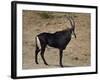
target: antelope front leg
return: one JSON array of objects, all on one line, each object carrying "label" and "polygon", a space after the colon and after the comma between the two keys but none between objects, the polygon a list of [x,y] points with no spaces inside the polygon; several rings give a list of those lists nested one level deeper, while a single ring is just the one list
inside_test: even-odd
[{"label": "antelope front leg", "polygon": [[60,62],[59,62],[61,67],[63,67],[62,60],[63,54],[63,50],[60,50],[59,56],[60,58]]}]

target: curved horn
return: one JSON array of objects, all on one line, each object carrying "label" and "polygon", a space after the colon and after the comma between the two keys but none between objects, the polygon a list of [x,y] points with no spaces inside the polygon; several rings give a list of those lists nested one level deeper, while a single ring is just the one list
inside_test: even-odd
[{"label": "curved horn", "polygon": [[70,18],[71,17],[67,17],[67,18],[69,21],[71,25],[72,27],[73,25],[73,24]]},{"label": "curved horn", "polygon": [[73,18],[71,17],[70,17],[72,22],[72,26],[74,30],[75,28],[75,22]]}]

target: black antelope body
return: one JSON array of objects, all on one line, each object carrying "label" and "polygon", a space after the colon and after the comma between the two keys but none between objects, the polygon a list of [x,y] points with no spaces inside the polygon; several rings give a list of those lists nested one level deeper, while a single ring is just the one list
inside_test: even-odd
[{"label": "black antelope body", "polygon": [[38,54],[40,51],[40,54],[43,60],[45,65],[48,65],[44,57],[44,53],[47,46],[47,45],[51,47],[57,48],[59,51],[59,55],[60,59],[59,63],[61,67],[63,67],[62,60],[63,55],[63,51],[66,47],[70,41],[71,40],[72,32],[74,35],[76,39],[75,28],[75,23],[73,18],[71,17],[67,17],[67,18],[71,25],[71,27],[61,31],[58,31],[54,33],[46,33],[46,32],[38,34],[35,39],[36,40],[36,44],[35,57],[35,61],[37,65],[38,63]]}]

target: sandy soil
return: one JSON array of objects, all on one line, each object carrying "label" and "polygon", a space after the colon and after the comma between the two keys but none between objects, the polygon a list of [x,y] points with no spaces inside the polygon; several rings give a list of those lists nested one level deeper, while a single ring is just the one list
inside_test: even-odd
[{"label": "sandy soil", "polygon": [[[90,46],[90,14],[86,13],[64,13],[46,12],[46,15],[45,12],[41,12],[33,11],[24,10],[23,13],[23,45],[22,62],[23,60],[22,68],[24,69],[28,69],[45,68],[49,68],[60,67],[59,64],[59,53],[57,49],[51,47],[47,47],[46,51],[45,52],[45,58],[49,66],[44,65],[43,61],[40,55],[38,57],[39,61],[39,65],[35,64],[34,53],[35,55],[35,36],[40,33],[43,32],[53,32],[62,30],[66,28],[71,25],[70,24],[65,16],[70,16],[74,17],[74,18],[76,25],[76,32],[77,38],[72,37],[72,39],[64,51],[63,56],[63,65],[66,67],[86,66],[87,66],[91,65],[90,58],[91,57]],[[50,17],[48,17],[47,13],[48,13]]]}]

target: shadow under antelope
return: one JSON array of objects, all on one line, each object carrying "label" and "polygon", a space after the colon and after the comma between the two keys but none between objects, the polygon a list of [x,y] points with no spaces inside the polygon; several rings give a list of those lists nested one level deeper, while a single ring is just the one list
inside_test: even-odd
[{"label": "shadow under antelope", "polygon": [[57,48],[59,51],[59,55],[60,59],[59,63],[61,67],[63,67],[62,60],[63,55],[63,51],[66,47],[70,41],[71,40],[72,32],[76,39],[75,28],[75,22],[73,18],[71,17],[67,17],[68,21],[69,21],[71,26],[70,27],[70,28],[65,29],[61,31],[57,31],[54,33],[50,33],[44,32],[39,34],[35,37],[36,45],[35,56],[35,60],[36,64],[40,64],[38,62],[38,54],[40,51],[40,54],[43,60],[45,65],[49,65],[48,64],[45,59],[44,57],[44,53],[47,46],[47,45],[51,47]]}]

